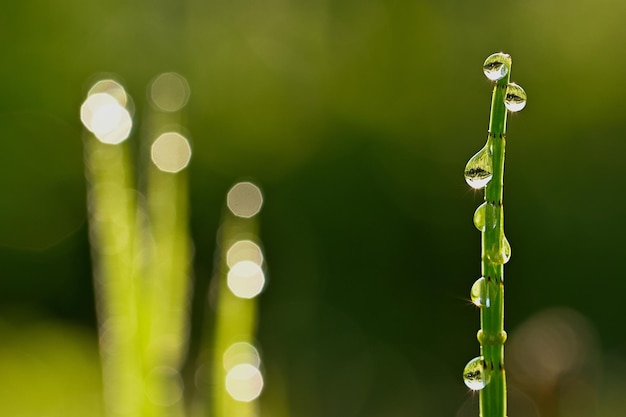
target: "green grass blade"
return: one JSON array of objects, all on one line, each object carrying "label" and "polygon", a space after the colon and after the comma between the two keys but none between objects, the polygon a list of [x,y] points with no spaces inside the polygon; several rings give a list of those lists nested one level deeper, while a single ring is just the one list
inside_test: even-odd
[{"label": "green grass blade", "polygon": [[496,82],[493,90],[487,143],[484,148],[469,161],[465,170],[466,181],[475,188],[485,188],[485,202],[474,215],[474,223],[481,232],[481,279],[472,286],[472,301],[480,307],[480,316],[481,328],[477,336],[480,346],[481,356],[469,362],[464,371],[464,378],[468,387],[479,390],[480,417],[507,417],[507,401],[506,378],[504,362],[504,344],[506,340],[506,333],[504,329],[504,264],[510,259],[510,247],[504,233],[503,187],[506,135],[507,111],[520,111],[525,105],[526,95],[522,88],[510,83],[511,59],[509,55],[498,53],[487,58],[483,68],[486,76]]},{"label": "green grass blade", "polygon": [[132,187],[132,172],[127,144],[115,145],[101,143],[92,134],[87,134],[85,140],[85,154],[87,175],[90,222],[90,234],[100,328],[101,348],[106,415],[134,417],[140,415],[141,398],[135,394],[143,391],[142,380],[141,355],[138,346],[138,318],[136,304],[138,275],[135,255],[136,229],[135,225],[136,195]]},{"label": "green grass blade", "polygon": [[[253,391],[262,388],[262,376],[259,369],[260,358],[254,348],[258,316],[257,295],[256,290],[246,295],[228,284],[229,274],[233,273],[242,265],[252,266],[252,271],[257,271],[264,286],[263,255],[258,243],[258,215],[252,213],[258,210],[237,215],[231,204],[230,198],[233,190],[241,186],[261,195],[259,188],[250,183],[239,183],[230,190],[228,207],[224,211],[224,218],[221,226],[220,253],[220,263],[216,278],[216,306],[214,330],[212,366],[212,391],[210,397],[213,417],[228,417],[232,416],[255,417],[259,415],[259,405]],[[226,387],[228,376],[239,365],[253,365],[256,370],[249,368],[256,376],[249,385],[244,381],[240,387],[241,392]],[[248,353],[240,354],[228,359],[226,352],[232,351],[234,346],[243,346]],[[234,207],[241,209],[251,202],[235,201]],[[243,245],[255,248],[255,251],[245,250],[235,250]],[[236,398],[239,394],[249,398],[245,401]],[[258,203],[259,209],[262,199]]]},{"label": "green grass blade", "polygon": [[[493,175],[485,190],[485,199],[487,203],[496,206],[498,210],[486,210],[486,223],[496,225],[482,233],[482,274],[487,280],[488,290],[490,294],[491,307],[481,309],[481,331],[479,341],[481,345],[481,354],[484,358],[487,370],[490,374],[490,381],[479,394],[480,412],[480,417],[506,417],[507,404],[506,399],[506,379],[504,367],[504,302],[504,263],[495,262],[490,259],[501,255],[504,242],[503,187],[505,148],[506,143],[505,139],[507,112],[504,104],[506,89],[510,79],[510,68],[506,76],[497,81],[493,91],[490,121],[489,126],[489,137],[492,147],[492,159]],[[491,220],[489,216],[496,216]]]}]

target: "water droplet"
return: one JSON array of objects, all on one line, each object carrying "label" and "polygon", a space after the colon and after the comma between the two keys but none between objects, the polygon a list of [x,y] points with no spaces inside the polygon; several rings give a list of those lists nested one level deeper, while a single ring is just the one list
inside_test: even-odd
[{"label": "water droplet", "polygon": [[505,105],[508,110],[512,112],[516,112],[521,110],[525,107],[526,103],[527,97],[526,93],[522,87],[514,83],[509,83],[507,86],[505,98]]},{"label": "water droplet", "polygon": [[479,356],[469,361],[465,367],[463,373],[463,380],[467,387],[473,390],[482,390],[489,383],[490,377],[485,365],[485,360],[483,356]]},{"label": "water droplet", "polygon": [[474,189],[479,189],[484,188],[491,179],[493,175],[491,148],[491,143],[489,142],[467,162],[464,173],[466,182]]},{"label": "water droplet", "polygon": [[511,247],[506,237],[503,235],[502,245],[495,245],[487,250],[487,257],[492,263],[497,264],[506,264],[510,260],[511,254]]},{"label": "water droplet", "polygon": [[472,286],[470,292],[471,301],[477,306],[482,308],[486,307],[490,307],[489,285],[487,281],[484,277],[480,277]]},{"label": "water droplet", "polygon": [[473,221],[475,226],[479,231],[484,232],[488,230],[492,230],[496,225],[498,216],[497,209],[496,205],[489,203],[485,202],[476,209],[473,217]]},{"label": "water droplet", "polygon": [[483,71],[486,77],[492,81],[496,81],[506,76],[509,70],[511,59],[509,55],[504,53],[494,53],[488,57],[485,61],[483,65]]},{"label": "water droplet", "polygon": [[482,329],[477,332],[477,338],[481,346],[496,346],[503,345],[506,341],[507,337],[507,333],[503,330],[497,333],[490,333],[484,332]]}]

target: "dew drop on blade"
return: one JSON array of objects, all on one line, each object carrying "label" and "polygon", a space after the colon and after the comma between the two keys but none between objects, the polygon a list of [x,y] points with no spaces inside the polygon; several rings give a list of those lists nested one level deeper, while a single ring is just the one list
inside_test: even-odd
[{"label": "dew drop on blade", "polygon": [[473,390],[480,390],[484,388],[489,382],[489,374],[486,368],[485,363],[484,357],[480,356],[469,361],[465,367],[463,373],[463,380],[467,387]]},{"label": "dew drop on blade", "polygon": [[490,150],[491,146],[489,142],[483,148],[470,159],[466,165],[464,173],[465,179],[469,186],[475,189],[479,189],[484,188],[491,179],[493,175],[492,162],[492,156]]},{"label": "dew drop on blade", "polygon": [[479,231],[484,232],[491,230],[496,226],[497,220],[497,211],[495,205],[487,202],[483,202],[476,210],[473,217],[473,221],[475,226]]},{"label": "dew drop on blade", "polygon": [[511,254],[511,248],[510,244],[505,236],[503,238],[503,246],[502,250],[503,262],[504,264],[508,262],[510,260]]},{"label": "dew drop on blade", "polygon": [[506,76],[509,70],[511,59],[509,55],[504,53],[494,53],[488,57],[485,61],[483,65],[483,71],[486,77],[492,81],[496,81]]},{"label": "dew drop on blade", "polygon": [[512,112],[516,112],[521,110],[525,107],[527,99],[526,93],[522,87],[514,83],[508,83],[505,96],[505,106],[508,110]]},{"label": "dew drop on blade", "polygon": [[476,306],[481,308],[490,307],[490,300],[489,289],[487,280],[483,277],[480,277],[472,286],[470,292],[470,296],[471,300]]},{"label": "dew drop on blade", "polygon": [[504,235],[502,240],[501,245],[495,245],[487,250],[487,257],[492,263],[497,264],[506,264],[510,260],[511,254],[511,247],[506,237]]}]

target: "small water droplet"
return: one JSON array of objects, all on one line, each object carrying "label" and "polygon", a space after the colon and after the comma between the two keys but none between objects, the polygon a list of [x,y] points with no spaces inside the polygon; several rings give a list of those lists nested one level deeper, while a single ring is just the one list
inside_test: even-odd
[{"label": "small water droplet", "polygon": [[492,178],[493,174],[491,148],[491,143],[489,142],[477,153],[470,159],[466,165],[464,173],[465,179],[468,185],[475,189],[480,189],[485,187]]},{"label": "small water droplet", "polygon": [[496,81],[506,76],[509,70],[511,59],[509,55],[504,53],[494,53],[488,57],[485,61],[483,65],[483,71],[486,77],[492,81]]},{"label": "small water droplet", "polygon": [[502,245],[495,245],[487,250],[487,258],[495,264],[506,264],[510,260],[511,254],[511,247],[506,237],[503,235]]},{"label": "small water droplet", "polygon": [[469,361],[465,367],[463,373],[463,380],[467,387],[473,390],[480,390],[484,388],[489,383],[490,377],[489,373],[486,368],[485,361],[483,356],[479,356]]},{"label": "small water droplet", "polygon": [[505,105],[508,110],[512,112],[516,112],[521,110],[525,107],[527,99],[526,93],[522,87],[514,83],[509,83],[507,86],[505,98]]},{"label": "small water droplet", "polygon": [[477,306],[483,308],[490,307],[489,285],[487,281],[484,277],[480,277],[472,286],[470,292],[471,301]]},{"label": "small water droplet", "polygon": [[492,230],[496,226],[498,215],[497,211],[497,207],[493,204],[487,202],[483,202],[476,210],[473,217],[473,221],[475,226],[479,231],[484,232],[488,230]]},{"label": "small water droplet", "polygon": [[507,333],[503,330],[497,333],[492,333],[484,332],[482,329],[477,332],[477,338],[481,346],[496,346],[503,345],[506,341],[507,337]]}]

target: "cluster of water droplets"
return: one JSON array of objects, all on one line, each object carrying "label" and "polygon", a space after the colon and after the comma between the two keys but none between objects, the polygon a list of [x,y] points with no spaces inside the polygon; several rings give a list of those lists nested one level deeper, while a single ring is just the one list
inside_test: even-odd
[{"label": "cluster of water droplets", "polygon": [[[466,182],[474,189],[481,189],[485,187],[493,177],[492,150],[492,138],[490,137],[485,146],[470,159],[466,165],[464,173]],[[511,63],[511,59],[508,54],[500,53],[496,53],[489,56],[485,61],[483,65],[483,71],[487,78],[493,81],[497,81],[505,77],[509,72]],[[506,88],[504,104],[507,110],[511,112],[516,112],[522,110],[526,104],[527,96],[523,88],[517,84],[513,83],[509,83]]]},{"label": "cluster of water droplets", "polygon": [[[466,182],[474,189],[481,189],[487,186],[493,177],[493,150],[492,141],[496,139],[491,134],[484,147],[471,158],[466,165],[464,173]],[[469,361],[463,371],[463,379],[467,387],[473,390],[481,390],[490,382],[490,373],[483,356],[479,356]],[[502,217],[502,206],[486,201],[476,209],[473,218],[474,224],[479,231],[485,233],[495,229]],[[489,56],[483,64],[483,72],[488,79],[497,82],[508,75],[511,67],[511,58],[508,54],[496,53]],[[491,263],[501,265],[507,263],[511,256],[511,247],[503,233],[500,238],[485,248],[485,256]],[[473,284],[470,291],[471,302],[480,308],[491,308],[491,292],[492,282],[484,277],[480,277]],[[522,87],[514,83],[507,83],[504,101],[505,108],[512,113],[522,110],[526,105],[527,95]]]},{"label": "cluster of water droplets", "polygon": [[463,380],[467,387],[473,390],[482,390],[490,382],[490,374],[488,370],[483,356],[479,356],[469,361],[466,365],[463,372]]},{"label": "cluster of water droplets", "polygon": [[[486,201],[478,207],[474,213],[473,220],[475,227],[482,232],[488,232],[495,229],[502,214],[502,206]],[[506,236],[503,235],[500,241],[495,242],[491,245],[485,248],[485,254],[488,260],[495,264],[504,264],[508,262],[511,256],[511,248]]]},{"label": "cluster of water droplets", "polygon": [[[511,58],[508,54],[500,53],[494,53],[487,58],[483,65],[483,71],[486,77],[492,81],[497,81],[503,78],[509,73],[511,62]],[[523,88],[515,83],[508,83],[505,95],[505,106],[509,111],[514,112],[522,110],[526,104],[527,96]]]}]

